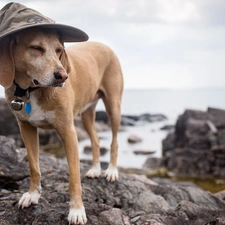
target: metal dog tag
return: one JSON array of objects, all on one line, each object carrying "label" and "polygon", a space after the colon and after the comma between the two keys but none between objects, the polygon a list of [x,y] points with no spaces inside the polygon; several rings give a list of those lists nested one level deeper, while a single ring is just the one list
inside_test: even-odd
[{"label": "metal dog tag", "polygon": [[20,99],[16,99],[16,100],[11,101],[11,105],[13,109],[13,110],[18,111],[19,111],[23,108],[24,102],[24,101]]}]

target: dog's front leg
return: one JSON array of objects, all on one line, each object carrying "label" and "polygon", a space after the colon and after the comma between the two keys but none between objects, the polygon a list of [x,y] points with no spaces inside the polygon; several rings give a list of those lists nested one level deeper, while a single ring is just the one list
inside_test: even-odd
[{"label": "dog's front leg", "polygon": [[56,129],[61,138],[66,152],[68,164],[70,180],[69,178],[70,203],[70,208],[68,218],[69,224],[86,224],[87,220],[85,211],[82,200],[82,193],[80,175],[80,165],[79,161],[78,142],[75,128],[72,120],[69,127],[68,128],[68,123],[64,122],[63,126],[61,122],[60,124],[62,125],[58,128],[56,126]]},{"label": "dog's front leg", "polygon": [[22,121],[18,121],[19,123],[21,134],[23,138],[27,152],[28,159],[30,168],[30,184],[29,191],[23,194],[23,195],[19,201],[19,208],[22,208],[30,206],[32,204],[37,204],[39,199],[41,195],[40,175],[39,162],[39,141],[38,137],[37,128],[33,127],[30,123]]}]

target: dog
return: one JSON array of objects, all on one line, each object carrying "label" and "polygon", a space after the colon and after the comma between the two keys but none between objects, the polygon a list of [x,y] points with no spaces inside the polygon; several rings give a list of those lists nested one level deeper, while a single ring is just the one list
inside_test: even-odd
[{"label": "dog", "polygon": [[[69,224],[86,224],[87,220],[82,198],[82,196],[79,161],[78,142],[74,125],[74,118],[77,114],[81,115],[83,125],[90,137],[92,148],[93,161],[92,166],[85,176],[91,178],[95,178],[101,176],[101,170],[99,156],[99,141],[94,127],[95,115],[95,108],[99,99],[103,100],[109,119],[112,131],[112,140],[110,152],[110,162],[105,174],[107,180],[113,182],[118,179],[117,160],[118,149],[117,136],[120,125],[121,116],[120,113],[123,88],[123,78],[120,63],[117,57],[112,50],[103,44],[92,42],[77,43],[65,48],[60,35],[57,30],[38,27],[25,29],[14,34],[4,40],[0,46],[0,82],[5,88],[5,94],[7,102],[15,115],[17,119],[24,142],[26,147],[30,169],[30,184],[29,191],[23,194],[18,204],[19,208],[23,208],[28,207],[32,204],[37,204],[41,194],[41,176],[38,157],[39,145],[37,128],[50,129],[55,129],[61,138],[67,157],[69,173],[70,208],[68,218]],[[16,100],[14,95],[16,91],[25,91],[25,95],[18,98],[22,105],[22,109],[17,111],[13,107],[12,102]]]}]

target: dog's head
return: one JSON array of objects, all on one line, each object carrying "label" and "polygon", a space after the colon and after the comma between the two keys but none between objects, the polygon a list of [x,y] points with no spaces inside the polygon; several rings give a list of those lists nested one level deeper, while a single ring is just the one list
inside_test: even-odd
[{"label": "dog's head", "polygon": [[0,42],[0,83],[3,87],[7,88],[11,86],[14,80],[21,88],[25,89],[31,86],[50,87],[63,86],[67,78],[70,71],[69,62],[59,33],[52,29],[31,28],[13,35]]}]

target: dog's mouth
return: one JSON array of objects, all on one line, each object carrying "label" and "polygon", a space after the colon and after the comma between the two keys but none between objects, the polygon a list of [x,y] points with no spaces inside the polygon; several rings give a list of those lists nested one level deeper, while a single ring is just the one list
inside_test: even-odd
[{"label": "dog's mouth", "polygon": [[46,85],[41,84],[38,80],[34,79],[33,82],[34,86],[37,87],[63,87],[65,84],[65,82],[55,82],[48,84],[44,84]]},{"label": "dog's mouth", "polygon": [[63,87],[65,83],[65,82],[61,83],[55,83],[50,86],[52,87]]}]

